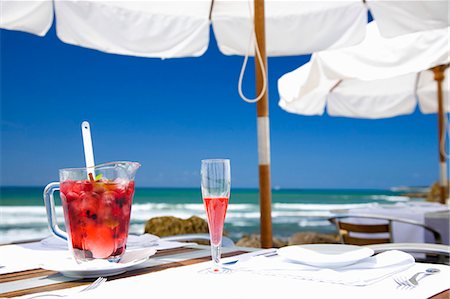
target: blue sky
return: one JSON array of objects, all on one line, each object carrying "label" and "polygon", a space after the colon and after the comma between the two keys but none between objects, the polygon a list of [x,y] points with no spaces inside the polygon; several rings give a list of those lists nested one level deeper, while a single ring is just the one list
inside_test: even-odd
[{"label": "blue sky", "polygon": [[[43,186],[48,182],[58,180],[58,168],[83,166],[84,162],[80,124],[85,120],[90,121],[96,162],[123,160],[139,161],[142,165],[136,177],[137,186],[162,187],[199,187],[200,159],[214,157],[231,158],[233,187],[258,187],[258,174],[255,105],[246,103],[240,99],[237,90],[237,82],[243,57],[221,55],[213,39],[206,54],[202,57],[163,60],[113,55],[65,44],[58,40],[53,29],[43,38],[24,33],[0,30],[1,76],[1,186],[31,185]],[[437,129],[436,115],[423,115],[416,111],[413,115],[380,120],[364,120],[324,116],[308,117],[290,114],[278,107],[277,81],[279,77],[305,63],[309,56],[269,58],[269,88],[271,139],[272,185],[287,188],[385,188],[402,185],[429,185],[438,179]],[[253,59],[244,80],[244,89],[247,94],[254,95]]]}]

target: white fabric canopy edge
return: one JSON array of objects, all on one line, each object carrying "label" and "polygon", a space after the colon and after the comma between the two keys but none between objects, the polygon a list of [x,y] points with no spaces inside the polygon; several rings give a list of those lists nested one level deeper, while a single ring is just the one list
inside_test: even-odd
[{"label": "white fabric canopy edge", "polygon": [[[109,53],[145,57],[169,58],[201,56],[207,49],[209,41],[210,21],[220,50],[224,55],[253,55],[254,44],[248,47],[252,26],[253,2],[241,0],[215,0],[213,6],[212,0],[60,0],[2,0],[0,28],[24,31],[44,36],[53,23],[53,3],[55,7],[58,36],[63,42]],[[265,0],[266,38],[268,56],[284,56],[308,54],[315,51],[344,47],[360,43],[366,34],[365,28],[368,8],[374,9],[375,19],[379,18],[381,31],[384,36],[387,31],[397,35],[424,30],[440,28],[448,24],[448,17],[443,11],[447,12],[448,1],[369,1],[365,4],[360,0]],[[92,9],[89,16],[83,8],[88,6]],[[212,21],[208,20],[212,8]]]},{"label": "white fabric canopy edge", "polygon": [[209,40],[209,21],[208,16],[210,3],[202,1],[191,7],[188,2],[184,1],[185,15],[177,13],[170,14],[164,11],[170,7],[154,2],[144,4],[137,1],[108,3],[104,1],[81,1],[66,0],[55,2],[55,10],[57,18],[57,35],[64,42],[70,44],[98,50],[108,53],[153,58],[164,58],[197,57],[203,55],[208,48]]},{"label": "white fabric canopy edge", "polygon": [[[315,115],[322,115],[326,112],[331,116],[373,119],[387,118],[411,114],[416,110],[417,105],[421,113],[426,114],[437,113],[438,108],[437,99],[437,83],[431,70],[424,71],[419,74],[413,73],[388,79],[368,81],[352,79],[343,81],[327,79],[321,72],[313,67],[311,61],[297,69],[284,75],[278,80],[279,106],[284,110],[291,113],[310,116]],[[445,70],[445,78],[442,85],[444,113],[450,113],[450,67]]]},{"label": "white fabric canopy edge", "polygon": [[382,37],[377,27],[377,23],[374,21],[367,25],[367,34],[365,40],[360,44],[350,47],[340,49],[323,51],[313,54],[313,59],[317,59],[325,76],[330,79],[346,79],[373,80],[404,75],[429,69],[437,65],[450,63],[450,27],[443,28],[421,32],[407,34],[394,38],[386,38]]},{"label": "white fabric canopy edge", "polygon": [[53,22],[53,0],[18,0],[14,1],[8,0],[1,0],[0,5],[0,28],[25,32],[44,37],[49,30]]}]

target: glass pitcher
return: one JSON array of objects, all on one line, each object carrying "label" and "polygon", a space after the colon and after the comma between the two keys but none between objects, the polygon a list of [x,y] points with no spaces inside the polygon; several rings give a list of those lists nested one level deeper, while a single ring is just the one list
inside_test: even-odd
[{"label": "glass pitcher", "polygon": [[[79,263],[97,259],[103,259],[113,262],[118,262],[125,252],[130,220],[131,206],[135,188],[134,179],[136,171],[141,165],[136,162],[111,162],[87,168],[68,168],[59,170],[60,182],[54,182],[47,185],[44,191],[44,199],[49,227],[54,235],[67,241],[75,259]],[[54,198],[53,193],[59,189],[63,209],[67,234],[57,226]]]}]

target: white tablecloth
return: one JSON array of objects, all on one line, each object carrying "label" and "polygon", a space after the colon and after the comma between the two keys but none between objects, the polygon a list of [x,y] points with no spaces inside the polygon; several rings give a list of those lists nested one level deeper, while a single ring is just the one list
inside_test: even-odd
[{"label": "white tablecloth", "polygon": [[[214,274],[204,271],[212,266],[210,261],[197,264],[177,267],[155,272],[108,281],[97,289],[86,292],[78,293],[84,286],[54,291],[50,293],[69,295],[67,298],[208,298],[401,298],[428,298],[450,288],[450,266],[413,263],[410,267],[395,275],[410,276],[417,272],[432,267],[441,269],[440,273],[424,278],[416,288],[407,290],[398,287],[391,276],[369,285],[359,286],[349,285],[333,282],[324,282],[307,280],[303,277],[263,271],[258,271],[258,267],[254,267],[257,271],[240,270],[239,267],[226,274]],[[185,253],[183,259],[192,259],[199,258],[198,254],[204,255],[207,250],[199,250]],[[58,282],[62,280],[60,276],[45,278],[39,276],[35,279]],[[161,258],[167,262],[180,261],[181,257],[167,256]],[[36,285],[38,283],[32,279],[27,279],[20,282],[22,284],[27,283]],[[9,260],[14,257],[6,255]],[[150,258],[150,261],[158,258]],[[3,291],[7,291],[4,287]]]},{"label": "white tablecloth", "polygon": [[201,263],[194,265],[169,269],[164,271],[111,281],[97,289],[75,295],[73,298],[207,298],[359,298],[397,298],[401,299],[428,298],[449,288],[450,274],[450,267],[445,265],[416,264],[401,274],[408,276],[432,266],[440,269],[442,273],[422,279],[418,288],[406,290],[399,288],[391,277],[369,286],[352,286],[288,278],[283,276],[263,275],[253,273],[238,271],[226,274],[199,273],[211,265],[208,263]]},{"label": "white tablecloth", "polygon": [[[393,205],[376,205],[369,207],[358,208],[350,209],[348,213],[351,215],[361,214],[376,215],[406,219],[416,221],[422,224],[425,224],[426,214],[432,212],[443,212],[449,213],[449,207],[441,204],[424,202],[425,203],[400,203]],[[434,240],[431,233],[423,231],[425,230],[419,226],[393,222],[393,241],[397,243],[425,243],[425,241],[434,242]],[[434,226],[430,222],[431,226],[441,233],[444,243],[445,244],[449,244],[448,227],[438,225]],[[364,223],[381,223],[378,221],[369,220],[371,221],[364,221]]]}]

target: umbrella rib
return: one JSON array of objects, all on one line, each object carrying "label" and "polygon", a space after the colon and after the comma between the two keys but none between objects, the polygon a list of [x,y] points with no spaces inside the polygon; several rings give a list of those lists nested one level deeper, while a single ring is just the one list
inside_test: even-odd
[{"label": "umbrella rib", "polygon": [[416,96],[416,100],[418,100],[417,89],[418,91],[418,86],[420,78],[420,76],[421,72],[417,72],[414,86],[415,96]]},{"label": "umbrella rib", "polygon": [[329,91],[330,93],[334,91],[335,87],[336,88],[341,84],[342,80],[341,78],[333,87],[331,87]]},{"label": "umbrella rib", "polygon": [[214,5],[214,0],[211,0],[211,4],[209,14],[209,20],[210,22],[212,18],[212,14]]}]

